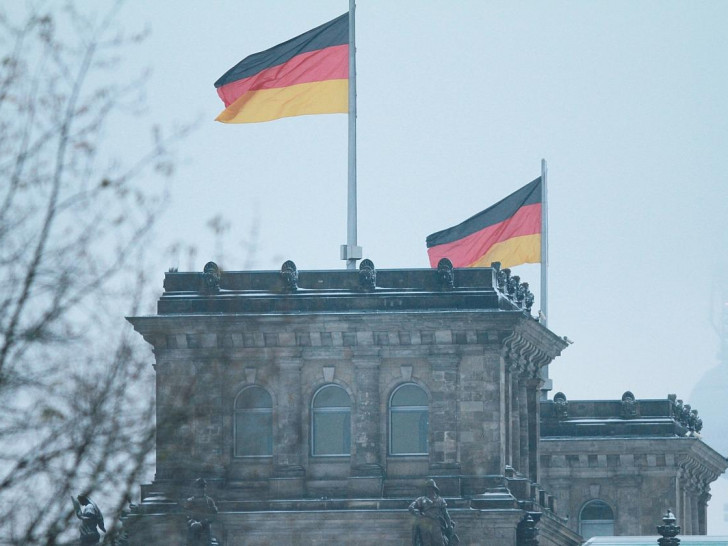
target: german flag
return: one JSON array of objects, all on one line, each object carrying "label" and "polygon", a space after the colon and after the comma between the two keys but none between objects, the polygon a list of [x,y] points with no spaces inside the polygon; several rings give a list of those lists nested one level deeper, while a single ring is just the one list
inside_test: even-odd
[{"label": "german flag", "polygon": [[227,123],[247,123],[268,121],[285,117],[311,114],[348,113],[349,27],[348,13],[347,13],[331,21],[265,51],[248,56],[228,71],[214,84],[226,108],[215,120]]},{"label": "german flag", "polygon": [[502,200],[458,225],[429,235],[426,240],[431,267],[436,267],[440,259],[447,258],[457,267],[488,267],[493,262],[500,262],[503,267],[511,267],[525,263],[539,263],[541,258],[542,179],[539,177]]}]

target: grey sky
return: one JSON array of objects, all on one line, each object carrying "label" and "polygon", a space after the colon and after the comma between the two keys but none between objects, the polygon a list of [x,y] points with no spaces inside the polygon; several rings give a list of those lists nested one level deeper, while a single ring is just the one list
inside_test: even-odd
[{"label": "grey sky", "polygon": [[[538,176],[541,157],[549,161],[550,253],[550,327],[576,341],[551,368],[557,387],[569,396],[618,397],[628,387],[639,397],[661,397],[674,390],[685,398],[703,371],[715,365],[717,339],[709,324],[710,282],[720,259],[725,257],[728,210],[728,175],[723,163],[728,144],[728,36],[724,28],[728,10],[726,2],[391,2],[361,0],[357,9],[359,242],[377,267],[427,267],[424,237],[468,217]],[[308,116],[260,124],[226,125],[212,121],[223,107],[211,84],[227,69],[248,54],[265,49],[345,12],[344,0],[307,2],[157,2],[131,2],[121,11],[126,22],[149,22],[153,33],[134,63],[154,69],[148,95],[150,117],[164,124],[201,117],[201,127],[185,142],[162,237],[184,239],[202,248],[198,266],[217,256],[204,222],[219,212],[233,222],[222,265],[229,269],[241,268],[246,257],[238,241],[247,236],[252,218],[258,214],[260,229],[256,268],[278,268],[284,259],[293,259],[300,268],[339,268],[338,247],[346,237],[346,115]],[[538,286],[538,265],[519,268],[523,278]]]}]

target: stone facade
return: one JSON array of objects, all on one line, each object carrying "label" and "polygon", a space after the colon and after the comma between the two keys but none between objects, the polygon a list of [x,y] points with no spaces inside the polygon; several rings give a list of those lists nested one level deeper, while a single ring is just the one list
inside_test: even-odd
[{"label": "stone facade", "polygon": [[[665,500],[681,517],[692,518],[688,532],[703,532],[707,484],[725,468],[725,461],[695,437],[685,437],[672,413],[643,423],[655,404],[627,397],[614,405],[585,402],[540,401],[541,372],[568,344],[530,316],[533,299],[526,284],[499,267],[453,270],[445,260],[438,269],[379,270],[366,259],[359,271],[299,271],[289,260],[280,271],[222,272],[210,262],[201,273],[167,272],[156,315],[128,319],[154,350],[157,393],[156,475],[153,483],[142,486],[142,500],[123,520],[132,546],[183,543],[185,532],[183,503],[195,478],[204,477],[219,509],[213,528],[220,545],[344,544],[366,546],[408,543],[412,532],[408,504],[421,493],[425,478],[436,479],[463,545],[574,546],[581,543],[577,515],[587,500],[601,499],[617,513],[614,527],[621,533],[643,532],[664,514]],[[587,426],[601,419],[601,429]]]},{"label": "stone facade", "polygon": [[707,534],[706,514],[710,485],[726,468],[726,459],[705,444],[699,437],[700,424],[696,413],[676,402],[674,396],[661,400],[635,400],[631,393],[626,393],[622,400],[589,401],[583,400],[568,401],[558,392],[554,400],[541,403],[542,418],[540,456],[543,483],[557,497],[560,515],[568,516],[568,525],[573,531],[580,532],[582,509],[594,500],[606,503],[612,510],[614,535],[654,535],[655,523],[668,508],[674,511],[685,535]]},{"label": "stone facade", "polygon": [[[424,477],[434,478],[448,501],[462,544],[480,544],[485,537],[505,546],[516,545],[518,524],[531,513],[537,514],[542,545],[578,545],[579,539],[553,512],[553,499],[539,485],[539,373],[567,344],[532,318],[526,307],[528,288],[496,268],[451,271],[419,270],[298,272],[289,261],[280,272],[236,272],[220,274],[211,264],[203,274],[167,273],[157,315],[128,319],[155,349],[157,382],[157,470],[154,483],[143,487],[143,502],[125,520],[134,544],[147,544],[180,528],[179,501],[194,478],[203,476],[221,511],[216,532],[223,544],[278,544],[327,544],[326,536],[347,535],[346,544],[400,544],[410,536],[410,519],[405,507],[422,492]],[[270,422],[270,448],[258,440],[256,456],[238,437],[247,422]],[[257,409],[239,409],[236,401],[253,386],[266,402]],[[343,407],[317,407],[317,395],[326,389],[349,403]],[[394,394],[405,385],[409,396],[421,394],[424,402],[400,407]],[[320,429],[346,422],[345,439]],[[331,441],[345,446],[346,452],[328,452]],[[420,436],[407,429],[419,417]]]}]

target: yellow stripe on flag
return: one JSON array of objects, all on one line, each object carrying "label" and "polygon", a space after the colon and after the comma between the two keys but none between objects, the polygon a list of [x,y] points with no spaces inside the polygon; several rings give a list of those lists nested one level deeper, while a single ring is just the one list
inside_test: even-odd
[{"label": "yellow stripe on flag", "polygon": [[468,267],[490,267],[492,262],[500,262],[502,268],[510,268],[525,263],[539,263],[541,256],[541,234],[534,234],[510,238],[510,239],[493,245],[486,254],[476,261],[468,265]]},{"label": "yellow stripe on flag", "polygon": [[286,117],[313,114],[338,113],[348,113],[348,79],[332,80],[299,84],[286,87],[260,90],[245,93],[223,111],[215,120],[226,123],[251,123],[268,121]]}]

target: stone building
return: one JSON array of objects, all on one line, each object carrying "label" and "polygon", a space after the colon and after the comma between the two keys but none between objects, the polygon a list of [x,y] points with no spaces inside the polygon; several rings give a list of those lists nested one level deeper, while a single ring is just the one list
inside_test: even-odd
[{"label": "stone building", "polygon": [[541,480],[558,499],[559,514],[568,518],[567,525],[587,538],[597,535],[654,535],[656,516],[669,507],[673,510],[685,535],[707,534],[706,515],[710,486],[726,469],[726,459],[700,440],[701,421],[696,412],[673,395],[661,400],[637,400],[629,390],[618,400],[580,400],[568,401],[562,393],[557,393],[551,401],[541,402],[541,439],[540,448]]},{"label": "stone building", "polygon": [[[358,270],[300,271],[289,261],[279,271],[221,272],[210,262],[203,273],[167,273],[156,315],[128,319],[154,350],[157,388],[157,453],[155,481],[142,487],[142,503],[133,508],[124,521],[132,545],[183,543],[185,531],[184,499],[194,478],[204,477],[219,509],[213,531],[223,545],[318,544],[380,545],[409,543],[412,526],[406,507],[421,492],[425,477],[435,479],[448,504],[462,544],[570,546],[582,543],[573,521],[565,518],[553,495],[540,484],[551,483],[566,502],[568,515],[581,497],[567,485],[570,479],[601,485],[600,477],[618,455],[623,471],[631,460],[636,473],[687,469],[676,448],[657,464],[657,443],[630,459],[628,444],[598,451],[597,443],[563,431],[579,429],[577,403],[570,403],[566,418],[553,421],[551,403],[540,402],[541,370],[568,345],[531,316],[532,297],[527,284],[499,267],[454,270],[445,260],[438,269],[377,270],[365,259]],[[686,438],[684,452],[717,473],[726,462],[696,438]],[[602,484],[594,496],[620,513],[618,492],[613,500]],[[585,461],[584,470],[571,465],[574,454]],[[565,445],[563,454],[551,432],[553,426]],[[550,436],[540,439],[541,426]]]}]

